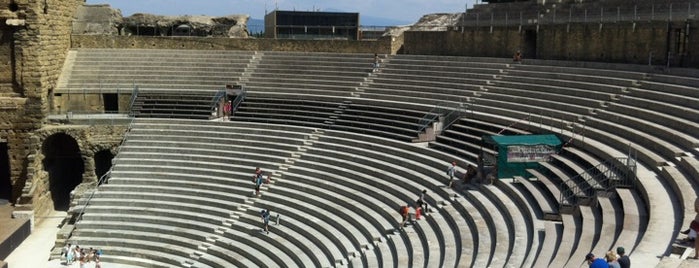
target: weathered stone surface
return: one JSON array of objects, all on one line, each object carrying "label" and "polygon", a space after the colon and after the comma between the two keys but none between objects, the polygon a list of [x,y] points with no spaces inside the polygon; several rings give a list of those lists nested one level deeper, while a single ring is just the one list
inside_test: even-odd
[{"label": "weathered stone surface", "polygon": [[109,5],[85,5],[78,7],[76,13],[76,17],[73,23],[73,28],[72,30],[73,34],[87,34],[110,35],[118,35],[122,24],[123,24],[123,17],[120,10],[111,8]]},{"label": "weathered stone surface", "polygon": [[185,37],[160,38],[156,37],[117,36],[75,35],[73,39],[73,48],[136,48],[147,49],[151,48],[164,49],[183,49],[226,50],[271,51],[300,51],[354,53],[379,53],[386,54],[391,53],[391,38],[383,38],[376,41],[321,40],[264,39],[257,39],[251,38],[245,39],[223,38]]},{"label": "weathered stone surface", "polygon": [[128,35],[151,36],[206,36],[240,38],[248,38],[247,22],[250,15],[230,15],[222,17],[185,15],[181,16],[166,16],[143,13],[138,13],[128,17],[123,17],[120,10],[111,8],[111,6],[104,4],[102,5],[86,5],[78,7],[75,20],[72,25],[73,34],[90,35]]},{"label": "weathered stone surface", "polygon": [[43,216],[41,210],[34,210],[35,206],[43,207],[47,199],[50,205],[50,195],[46,192],[37,193],[33,198],[19,198],[25,185],[34,190],[41,190],[42,188],[27,182],[29,178],[38,177],[32,173],[40,169],[28,166],[29,152],[37,149],[30,139],[32,132],[41,127],[49,111],[48,102],[48,95],[55,86],[59,74],[66,54],[70,46],[70,35],[72,31],[72,22],[76,9],[83,4],[84,0],[0,0],[0,21],[11,19],[25,20],[23,25],[0,27],[3,38],[0,42],[0,61],[11,63],[0,80],[0,107],[0,140],[6,140],[9,149],[10,167],[13,201],[19,200],[25,206],[19,205],[22,209],[35,211],[38,217]]},{"label": "weathered stone surface", "polygon": [[223,17],[199,16],[166,16],[138,13],[123,19],[123,35],[130,35],[170,36],[206,36],[223,37],[248,38],[248,33],[246,24],[249,18],[249,15],[231,15]]},{"label": "weathered stone surface", "polygon": [[71,137],[76,141],[85,165],[82,182],[74,191],[71,198],[78,198],[86,191],[93,188],[98,179],[95,173],[95,164],[94,157],[97,152],[106,150],[115,155],[128,126],[124,125],[48,125],[34,132],[24,140],[32,142],[28,145],[30,154],[27,158],[27,168],[29,175],[24,182],[17,207],[34,211],[39,215],[44,215],[53,210],[52,199],[48,190],[49,184],[49,174],[44,170],[43,163],[45,157],[41,149],[47,138],[59,133],[65,134]]}]

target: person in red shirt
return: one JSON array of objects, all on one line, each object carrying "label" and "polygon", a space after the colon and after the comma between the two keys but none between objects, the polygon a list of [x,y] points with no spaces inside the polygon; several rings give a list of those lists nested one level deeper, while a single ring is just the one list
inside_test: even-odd
[{"label": "person in red shirt", "polygon": [[401,230],[402,229],[407,221],[409,217],[409,205],[405,205],[400,208],[400,213],[402,217],[402,221],[400,225]]},{"label": "person in red shirt", "polygon": [[229,120],[231,113],[232,107],[232,103],[230,100],[225,103],[223,108],[224,112],[224,120]]}]

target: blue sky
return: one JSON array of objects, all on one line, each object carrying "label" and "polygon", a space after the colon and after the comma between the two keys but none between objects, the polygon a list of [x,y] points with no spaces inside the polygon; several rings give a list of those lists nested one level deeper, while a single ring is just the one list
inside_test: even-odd
[{"label": "blue sky", "polygon": [[232,14],[248,14],[253,18],[264,19],[265,10],[269,11],[274,10],[276,5],[281,10],[297,10],[308,11],[312,10],[331,11],[359,12],[361,16],[381,17],[407,23],[416,22],[423,14],[438,13],[450,13],[463,12],[466,4],[471,8],[476,0],[323,0],[209,0],[87,0],[87,4],[109,4],[114,8],[119,8],[124,16],[129,16],[135,13],[148,13],[162,15],[201,15],[220,16]]}]

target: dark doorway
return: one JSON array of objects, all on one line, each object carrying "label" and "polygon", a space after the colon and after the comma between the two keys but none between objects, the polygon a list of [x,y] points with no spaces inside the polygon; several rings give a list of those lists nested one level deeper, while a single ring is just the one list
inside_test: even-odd
[{"label": "dark doorway", "polygon": [[54,210],[65,211],[69,210],[70,200],[70,192],[78,185],[82,182],[84,170],[84,163],[77,142],[73,138],[66,134],[62,133],[57,133],[47,138],[44,142],[42,148],[42,152],[44,156],[43,164],[44,170],[48,172],[49,176],[49,189],[54,205]]},{"label": "dark doorway", "polygon": [[671,62],[672,66],[679,67],[685,67],[684,60],[687,54],[688,36],[685,28],[677,28],[673,30],[674,40],[672,49],[670,55]]},{"label": "dark doorway", "polygon": [[6,142],[0,142],[0,204],[9,202],[12,198],[12,186],[11,179],[9,155],[8,146]]},{"label": "dark doorway", "polygon": [[95,172],[98,179],[98,180],[104,175],[108,172],[112,165],[111,161],[114,157],[110,151],[108,150],[104,150],[96,153],[94,157],[95,167]]},{"label": "dark doorway", "polygon": [[107,113],[118,113],[119,109],[118,94],[112,93],[106,93],[104,94],[103,95],[104,107],[104,111]]},{"label": "dark doorway", "polygon": [[536,59],[537,57],[537,34],[536,30],[525,30],[524,32],[522,53],[524,58]]}]

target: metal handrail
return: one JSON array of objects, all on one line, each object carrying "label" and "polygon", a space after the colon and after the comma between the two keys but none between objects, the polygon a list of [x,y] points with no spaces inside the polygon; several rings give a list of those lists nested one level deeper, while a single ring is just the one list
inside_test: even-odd
[{"label": "metal handrail", "polygon": [[469,10],[466,14],[462,13],[461,17],[453,23],[458,27],[487,26],[511,26],[534,25],[544,25],[578,23],[606,23],[652,21],[683,21],[694,18],[699,14],[696,7],[693,7],[690,1],[682,5],[664,4],[660,3],[648,5],[620,6],[580,7],[571,6],[559,8],[543,5],[538,8],[529,10],[512,12],[504,10],[487,12],[483,11]]},{"label": "metal handrail", "polygon": [[[81,220],[85,210],[96,193],[100,185],[106,182],[110,177],[113,170],[114,166],[111,166],[109,170],[98,179],[96,187],[92,191],[85,202],[80,209],[80,212],[77,214],[76,221],[77,222]],[[118,147],[117,146],[117,151],[114,158],[116,158],[119,154],[123,145],[124,145],[128,138],[128,134],[129,134],[133,126],[135,119],[133,116],[130,123],[129,123],[123,138]]]},{"label": "metal handrail", "polygon": [[139,93],[139,89],[138,86],[135,85],[130,99],[128,108],[129,114],[129,116],[133,116],[133,106]]},{"label": "metal handrail", "polygon": [[[418,124],[420,125],[418,128],[418,132],[420,133],[422,132],[429,127],[430,124],[439,118],[439,113],[435,113],[431,111],[429,113],[425,114],[425,116],[419,120]],[[437,107],[436,106],[433,110],[437,109]]]},{"label": "metal handrail", "polygon": [[[583,202],[577,197],[593,198],[596,194],[597,190],[608,191],[621,187],[625,187],[634,188],[636,184],[636,160],[630,157],[619,157],[610,161],[606,161],[586,170],[585,171],[562,182],[560,186],[561,191],[559,202],[560,206],[576,206]],[[575,181],[585,181],[583,186],[575,183]]]},{"label": "metal handrail", "polygon": [[445,129],[462,117],[464,113],[464,102],[456,103],[448,103],[444,102],[439,104],[434,107],[418,121],[418,133],[422,132],[429,127],[430,123],[431,124],[441,116],[444,116],[443,124],[442,128]]},{"label": "metal handrail", "polygon": [[246,98],[247,92],[245,89],[246,88],[242,88],[240,92],[233,101],[231,107],[231,115],[235,113],[236,109],[237,110],[244,100]]},{"label": "metal handrail", "polygon": [[226,92],[225,90],[220,90],[216,92],[216,93],[213,97],[210,103],[211,108],[210,109],[211,113],[212,112],[217,108],[219,103],[221,99],[225,96]]}]

